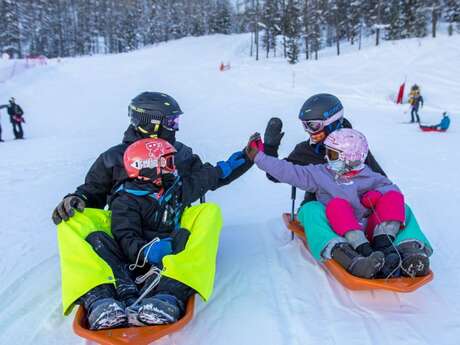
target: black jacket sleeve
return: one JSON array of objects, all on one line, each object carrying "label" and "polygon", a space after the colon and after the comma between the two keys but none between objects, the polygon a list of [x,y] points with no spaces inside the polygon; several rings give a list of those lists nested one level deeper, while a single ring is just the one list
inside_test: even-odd
[{"label": "black jacket sleeve", "polygon": [[86,207],[98,208],[103,209],[107,202],[107,197],[110,193],[113,187],[113,174],[112,169],[105,164],[105,154],[101,154],[92,165],[85,178],[85,183],[77,187],[75,194],[84,196],[87,200]]},{"label": "black jacket sleeve", "polygon": [[[111,220],[111,225],[112,233],[125,254],[131,263],[135,263],[140,250],[147,242],[142,236],[142,216],[140,212],[140,207],[135,199],[126,194],[120,194],[111,200],[111,209],[112,213]],[[144,256],[142,252],[140,255],[140,260],[144,261]]]},{"label": "black jacket sleeve", "polygon": [[182,177],[182,202],[186,205],[190,204],[206,194],[210,190],[214,190],[220,187],[219,170],[215,167],[208,163],[202,163],[200,158],[195,155],[194,163],[192,167],[192,172]]}]

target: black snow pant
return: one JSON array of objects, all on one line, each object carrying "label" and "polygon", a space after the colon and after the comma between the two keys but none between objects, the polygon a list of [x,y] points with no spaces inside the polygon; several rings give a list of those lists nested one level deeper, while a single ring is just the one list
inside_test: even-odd
[{"label": "black snow pant", "polygon": [[0,124],[0,142],[3,141],[2,138],[2,131],[1,122]]},{"label": "black snow pant", "polygon": [[[110,284],[105,284],[96,287],[80,298],[86,310],[89,310],[89,305],[102,298],[114,298],[123,302],[129,305],[137,299],[142,291],[139,292],[137,287],[134,281],[137,276],[144,273],[137,270],[133,272],[129,270],[129,262],[116,241],[102,231],[90,233],[86,239],[91,245],[97,254],[108,263],[114,274],[116,281],[116,289]],[[174,296],[185,305],[186,301],[194,292],[194,290],[182,283],[173,279],[162,276],[158,285],[146,297],[154,296],[160,293],[170,294]],[[147,279],[144,287],[148,286],[152,279]]]},{"label": "black snow pant", "polygon": [[418,108],[414,107],[412,107],[411,114],[411,123],[415,122],[415,118],[417,122],[420,123],[420,118],[418,112]]},{"label": "black snow pant", "polygon": [[13,121],[12,120],[13,132],[16,140],[17,139],[23,139],[24,133],[23,134],[22,124],[21,122]]}]

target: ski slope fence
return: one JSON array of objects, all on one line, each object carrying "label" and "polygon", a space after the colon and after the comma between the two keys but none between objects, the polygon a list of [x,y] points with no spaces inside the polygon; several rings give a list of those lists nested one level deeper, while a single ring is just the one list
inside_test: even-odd
[{"label": "ski slope fence", "polygon": [[4,83],[9,80],[10,80],[19,74],[30,68],[32,68],[47,65],[47,61],[46,57],[42,56],[36,57],[27,57],[24,59],[0,60],[0,83]]}]

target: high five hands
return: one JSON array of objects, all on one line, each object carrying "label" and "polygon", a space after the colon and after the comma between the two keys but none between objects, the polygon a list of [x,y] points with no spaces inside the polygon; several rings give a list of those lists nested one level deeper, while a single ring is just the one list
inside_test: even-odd
[{"label": "high five hands", "polygon": [[264,152],[264,146],[260,133],[256,132],[250,137],[247,145],[245,149],[246,153],[248,157],[251,161],[255,161],[254,160],[259,151]]}]

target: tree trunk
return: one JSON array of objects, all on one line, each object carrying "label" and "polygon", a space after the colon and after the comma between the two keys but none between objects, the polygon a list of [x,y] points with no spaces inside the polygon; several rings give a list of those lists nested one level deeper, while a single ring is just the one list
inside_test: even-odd
[{"label": "tree trunk", "polygon": [[438,16],[437,10],[434,5],[432,11],[432,37],[435,38],[436,38],[436,31]]},{"label": "tree trunk", "polygon": [[361,50],[362,44],[362,24],[360,24],[359,33],[359,44],[358,49]]},{"label": "tree trunk", "polygon": [[[382,23],[381,18],[381,0],[378,0],[378,13],[377,24],[380,25]],[[380,38],[380,27],[377,27],[376,32],[376,46],[380,45],[379,44]]]},{"label": "tree trunk", "polygon": [[266,48],[266,56],[267,60],[269,58],[270,42],[270,36],[269,36],[270,34],[267,29],[266,31],[266,35],[268,36]]},{"label": "tree trunk", "polygon": [[18,21],[17,25],[18,29],[18,37],[17,45],[18,53],[18,57],[21,58],[23,57],[22,46],[22,41],[21,43],[22,37],[21,30],[21,26],[19,23],[20,19],[19,6],[17,2],[15,8],[15,13],[17,21]]},{"label": "tree trunk", "polygon": [[256,22],[255,36],[255,40],[256,56],[256,61],[260,60],[259,59],[259,32],[257,23]]},{"label": "tree trunk", "polygon": [[286,41],[286,36],[283,35],[283,44],[284,54],[284,58],[288,57],[287,56],[287,52]]},{"label": "tree trunk", "polygon": [[260,60],[259,59],[259,0],[257,0],[256,2],[256,6],[255,25],[255,36],[256,54],[256,61]]},{"label": "tree trunk", "polygon": [[309,58],[309,48],[308,39],[305,35],[305,50],[306,60],[310,59]]},{"label": "tree trunk", "polygon": [[339,57],[340,53],[340,31],[339,24],[338,11],[336,11],[335,16],[335,22],[336,36],[336,40],[337,54]]}]

